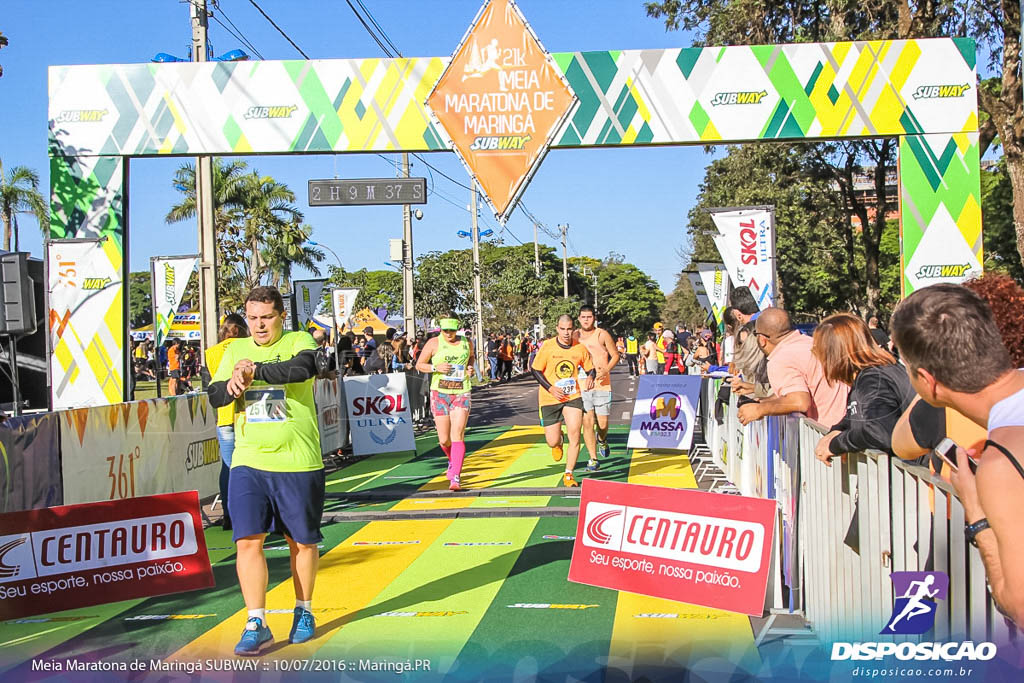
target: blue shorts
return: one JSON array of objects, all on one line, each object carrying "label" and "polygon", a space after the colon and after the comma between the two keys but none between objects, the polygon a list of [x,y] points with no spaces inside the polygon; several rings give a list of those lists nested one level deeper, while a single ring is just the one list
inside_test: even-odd
[{"label": "blue shorts", "polygon": [[230,470],[228,497],[229,514],[233,527],[233,541],[260,534],[278,532],[286,535],[301,544],[318,544],[323,538],[320,529],[324,504],[325,488],[325,474],[323,469],[300,472],[274,472],[259,470],[244,466],[236,466]]}]

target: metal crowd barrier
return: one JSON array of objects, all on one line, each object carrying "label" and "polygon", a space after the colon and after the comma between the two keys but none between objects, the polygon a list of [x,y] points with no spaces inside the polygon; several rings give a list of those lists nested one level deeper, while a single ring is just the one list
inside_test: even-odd
[{"label": "metal crowd barrier", "polygon": [[[816,460],[813,450],[826,428],[798,414],[768,419],[741,428],[735,420],[736,398],[731,399],[720,424],[714,417],[719,382],[707,381],[701,396],[701,420],[704,442],[697,451],[709,453],[696,466],[704,476],[723,477],[743,494],[774,498],[779,504],[775,559],[767,601],[770,612],[788,611],[803,615],[821,642],[968,640],[1021,647],[1017,629],[997,609],[988,589],[979,551],[964,540],[964,510],[951,485],[927,469],[877,451],[860,452],[833,459],[831,468]],[[895,598],[889,574],[895,571],[943,571],[950,577],[948,599],[938,601],[934,630],[921,636],[885,636],[879,634],[891,617]]]}]

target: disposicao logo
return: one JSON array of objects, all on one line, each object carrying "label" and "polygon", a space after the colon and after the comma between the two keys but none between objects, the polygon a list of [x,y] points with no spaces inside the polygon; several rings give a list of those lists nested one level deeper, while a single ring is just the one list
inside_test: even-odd
[{"label": "disposicao logo", "polygon": [[941,85],[923,85],[918,87],[913,94],[914,99],[958,98],[963,96],[971,86],[965,83],[960,85],[951,84]]},{"label": "disposicao logo", "polygon": [[[919,635],[927,632],[933,628],[937,611],[937,600],[947,600],[949,587],[949,576],[943,572],[891,572],[895,598],[892,613],[881,631],[880,635]],[[898,660],[933,661],[956,661],[960,660],[985,661],[992,659],[997,653],[996,645],[989,642],[975,643],[971,641],[957,642],[834,642],[831,654],[831,660],[879,660],[888,656],[895,656]]]},{"label": "disposicao logo", "polygon": [[711,106],[726,105],[737,105],[760,104],[763,98],[768,94],[766,90],[756,92],[750,91],[728,92],[718,92],[710,102]]}]

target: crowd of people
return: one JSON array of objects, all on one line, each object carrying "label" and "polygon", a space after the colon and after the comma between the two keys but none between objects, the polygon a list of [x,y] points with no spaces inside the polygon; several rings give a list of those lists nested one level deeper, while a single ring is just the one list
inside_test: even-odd
[{"label": "crowd of people", "polygon": [[131,342],[132,377],[136,386],[138,382],[149,381],[156,382],[159,377],[160,382],[167,381],[168,395],[174,396],[197,392],[201,389],[198,383],[192,384],[201,374],[201,354],[199,342],[187,342],[182,339],[168,339],[157,348],[151,340],[137,340]]},{"label": "crowd of people", "polygon": [[[489,334],[485,370],[495,382],[508,381],[516,370],[537,382],[540,419],[546,443],[565,487],[577,487],[576,467],[585,446],[587,472],[596,472],[613,450],[608,438],[609,409],[613,399],[612,370],[624,359],[631,376],[716,373],[727,378],[718,397],[723,404],[736,394],[737,418],[743,425],[771,415],[802,414],[825,427],[815,453],[824,467],[845,453],[874,448],[895,457],[920,460],[953,431],[948,410],[976,426],[978,439],[960,443],[947,470],[964,506],[967,540],[979,548],[995,602],[1018,624],[1024,623],[1024,532],[1018,522],[1024,506],[1024,426],[1024,358],[1024,291],[1015,285],[1009,291],[969,285],[935,285],[913,293],[897,307],[891,318],[891,338],[877,320],[842,312],[822,319],[809,336],[796,328],[785,309],[759,307],[742,287],[724,313],[726,336],[717,344],[711,330],[667,329],[659,323],[645,335],[616,336],[598,326],[595,308],[584,304],[576,317],[561,315],[553,337],[538,341],[527,335]],[[443,318],[434,332],[418,332],[412,337],[390,328],[380,341],[371,327],[341,336],[335,350],[323,334],[283,331],[283,304],[277,289],[262,287],[250,292],[243,315],[225,318],[217,345],[207,350],[208,392],[217,411],[227,525],[238,547],[238,576],[250,618],[235,653],[257,655],[273,641],[265,620],[266,565],[262,542],[272,530],[284,532],[291,552],[296,601],[290,642],[305,642],[316,632],[311,607],[325,482],[311,381],[325,372],[321,358],[338,358],[325,370],[338,374],[406,372],[411,405],[436,426],[439,449],[446,454],[449,489],[461,491],[464,463],[479,455],[467,452],[465,434],[470,421],[477,367],[473,343],[454,316]],[[176,343],[178,380],[185,380],[186,349]],[[1001,300],[1009,295],[1017,303],[1008,310]]]}]

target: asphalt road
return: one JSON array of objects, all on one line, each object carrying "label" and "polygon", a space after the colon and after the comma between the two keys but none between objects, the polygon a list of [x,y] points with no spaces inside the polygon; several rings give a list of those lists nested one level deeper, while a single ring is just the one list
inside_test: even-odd
[{"label": "asphalt road", "polygon": [[[471,427],[530,425],[539,425],[538,402],[538,385],[531,375],[521,375],[508,382],[477,389],[472,396],[472,410],[469,423]],[[628,369],[623,363],[612,370],[612,384],[613,398],[609,424],[629,424],[633,402],[636,394],[637,380],[630,377]]]}]

